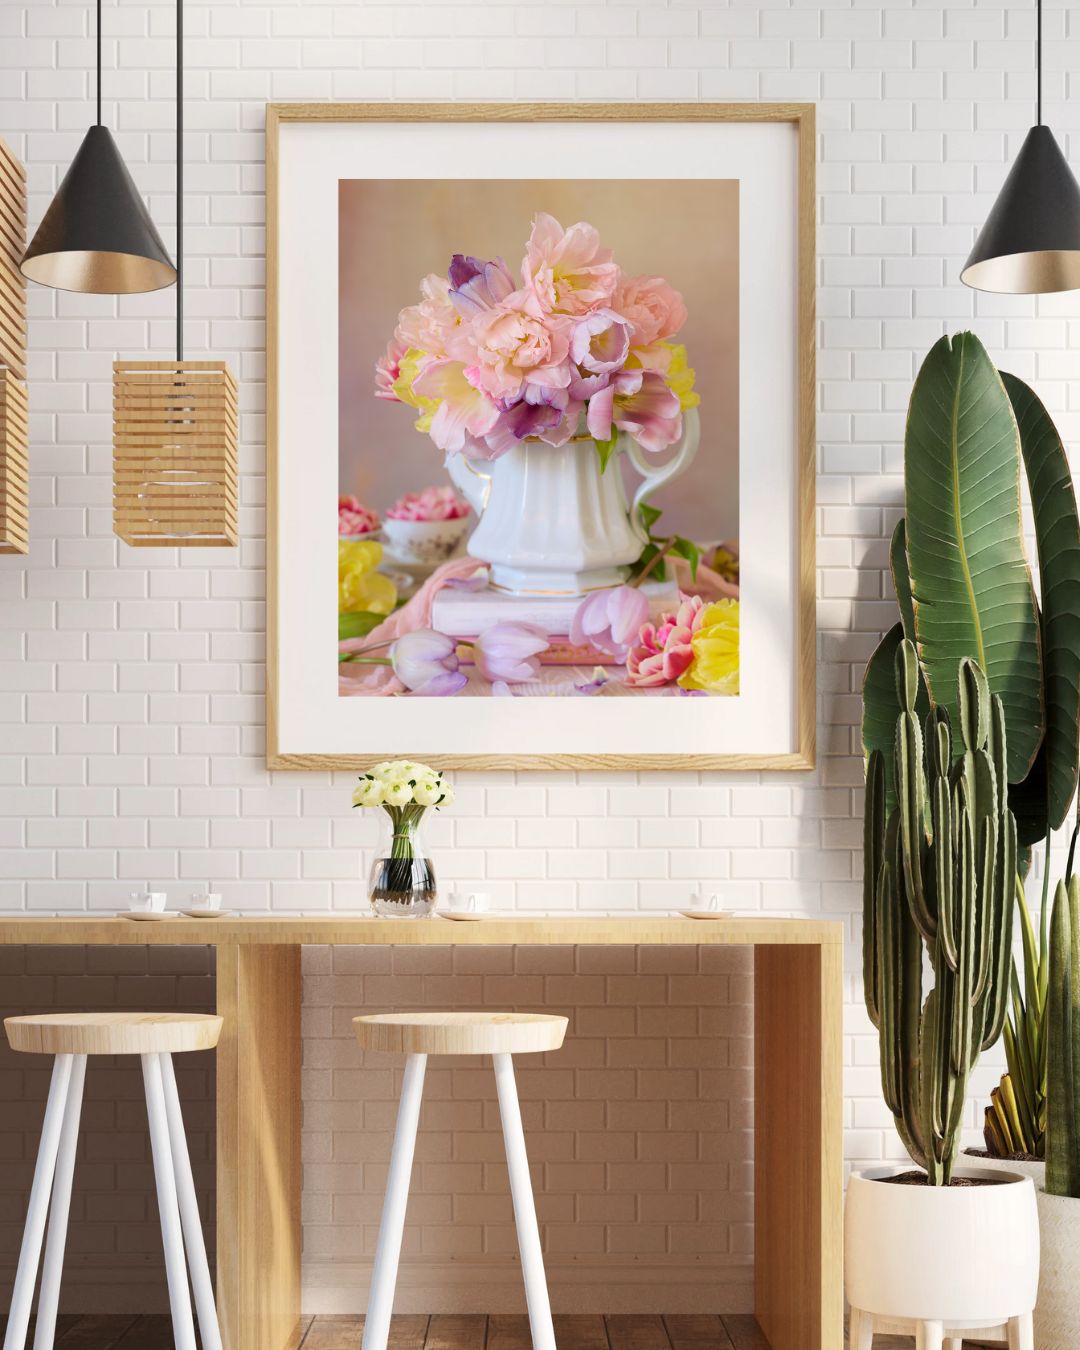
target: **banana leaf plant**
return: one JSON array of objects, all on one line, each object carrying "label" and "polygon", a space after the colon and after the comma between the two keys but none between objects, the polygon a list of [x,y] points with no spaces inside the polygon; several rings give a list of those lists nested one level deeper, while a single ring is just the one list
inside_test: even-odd
[{"label": "banana leaf plant", "polygon": [[[862,736],[865,757],[882,750],[891,809],[893,733],[899,710],[892,668],[901,639],[912,641],[918,653],[920,676],[917,712],[942,707],[955,725],[959,713],[955,683],[958,662],[975,659],[1002,705],[1007,733],[1009,805],[1017,819],[1020,846],[1027,851],[1064,822],[1076,790],[1080,752],[1080,522],[1066,452],[1047,410],[1029,387],[1012,375],[1000,374],[973,333],[941,338],[926,357],[912,390],[905,435],[905,515],[896,526],[889,555],[900,619],[872,655],[864,678]],[[1040,580],[1038,597],[1024,543],[1020,486],[1025,477],[1034,516]]]}]

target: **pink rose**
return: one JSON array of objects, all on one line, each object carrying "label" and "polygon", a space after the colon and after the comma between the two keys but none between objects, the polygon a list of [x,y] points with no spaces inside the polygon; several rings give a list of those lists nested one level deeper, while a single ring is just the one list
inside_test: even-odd
[{"label": "pink rose", "polygon": [[643,347],[674,336],[687,321],[687,311],[681,294],[662,278],[653,275],[621,279],[611,306],[633,325],[633,347]]},{"label": "pink rose", "polygon": [[339,496],[339,537],[356,536],[372,533],[378,530],[381,524],[379,516],[372,510],[361,504],[355,496]]},{"label": "pink rose", "polygon": [[675,614],[665,616],[658,625],[646,622],[640,629],[637,641],[627,656],[627,684],[639,687],[657,687],[675,682],[687,669],[693,659],[691,640],[704,612],[704,604],[700,596],[685,597]]}]

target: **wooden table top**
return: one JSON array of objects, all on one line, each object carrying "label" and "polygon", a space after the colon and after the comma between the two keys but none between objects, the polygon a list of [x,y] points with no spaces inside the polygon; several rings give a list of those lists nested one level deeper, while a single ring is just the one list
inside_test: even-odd
[{"label": "wooden table top", "polygon": [[85,914],[49,917],[10,913],[0,916],[0,944],[65,945],[538,945],[674,945],[722,944],[735,945],[827,945],[843,943],[842,921],[761,916],[698,920],[675,915],[579,916],[489,916],[478,922],[448,921],[437,916],[424,922],[350,914],[229,916],[211,920],[178,916],[150,922],[112,916]]}]

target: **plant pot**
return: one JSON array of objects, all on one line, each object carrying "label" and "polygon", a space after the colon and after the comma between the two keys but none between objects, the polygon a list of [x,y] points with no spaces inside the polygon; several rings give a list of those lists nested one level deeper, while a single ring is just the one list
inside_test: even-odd
[{"label": "plant pot", "polygon": [[985,1168],[996,1172],[1017,1173],[1031,1178],[1037,1191],[1043,1187],[1045,1175],[1045,1161],[1040,1159],[1002,1159],[965,1151],[966,1166],[977,1168]]},{"label": "plant pot", "polygon": [[845,1216],[845,1287],[855,1323],[861,1324],[861,1346],[852,1332],[852,1350],[869,1344],[867,1324],[877,1331],[908,1329],[921,1322],[941,1330],[999,1328],[1029,1317],[1035,1304],[1039,1273],[1039,1234],[1035,1187],[1030,1177],[975,1167],[957,1167],[953,1176],[992,1180],[998,1184],[967,1187],[935,1187],[890,1184],[884,1179],[910,1169],[890,1167],[853,1175],[847,1190]]},{"label": "plant pot", "polygon": [[1080,1344],[1080,1199],[1049,1194],[1041,1187],[1036,1193],[1041,1239],[1041,1269],[1034,1322],[1035,1334],[1035,1350],[1075,1350]]}]

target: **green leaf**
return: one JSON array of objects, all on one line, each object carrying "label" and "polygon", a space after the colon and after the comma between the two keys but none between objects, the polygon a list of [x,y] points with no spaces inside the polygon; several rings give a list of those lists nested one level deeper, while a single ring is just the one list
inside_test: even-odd
[{"label": "green leaf", "polygon": [[[633,568],[633,575],[638,576],[652,561],[660,551],[659,547],[654,543],[650,542],[643,550],[637,562]],[[662,560],[649,573],[649,580],[656,580],[661,581],[666,579],[666,565]]]},{"label": "green leaf", "polygon": [[[896,684],[896,652],[904,638],[902,625],[898,622],[885,636],[870,658],[864,675],[861,733],[865,760],[875,748],[880,751],[884,762],[885,818],[889,817],[896,805],[894,766],[897,719],[902,711]],[[931,707],[925,687],[920,677],[914,711],[920,722],[924,720]]]},{"label": "green leaf", "polygon": [[1015,412],[1034,515],[1039,562],[1046,729],[1045,734],[1047,813],[1049,828],[1057,829],[1063,824],[1076,789],[1080,756],[1080,519],[1068,460],[1057,429],[1043,404],[1024,382],[1004,372],[1001,377]]},{"label": "green leaf", "polygon": [[365,636],[384,621],[385,616],[371,612],[361,611],[339,613],[339,625],[338,640],[342,641]]},{"label": "green leaf", "polygon": [[680,556],[690,564],[692,579],[696,581],[698,569],[701,557],[701,550],[692,541],[677,535],[670,547],[669,552]]},{"label": "green leaf", "polygon": [[612,436],[606,441],[595,440],[595,444],[599,455],[601,474],[605,472],[609,461],[615,449],[618,438],[618,432],[613,430]]},{"label": "green leaf", "polygon": [[642,502],[639,507],[639,515],[643,526],[647,534],[651,535],[653,527],[662,515],[663,511],[651,505],[647,502]]},{"label": "green leaf", "polygon": [[1009,781],[1022,781],[1035,758],[1044,730],[1042,667],[1035,594],[1023,544],[1020,508],[1020,438],[1012,408],[1001,379],[980,342],[971,333],[940,339],[924,360],[911,395],[905,441],[905,480],[907,559],[920,660],[932,703],[947,710],[954,726],[959,726],[956,670],[965,656],[977,660],[1004,709]]},{"label": "green leaf", "polygon": [[904,631],[904,636],[912,643],[916,642],[914,614],[906,552],[907,543],[905,521],[901,518],[894,529],[890,547],[890,560],[893,583]]}]

